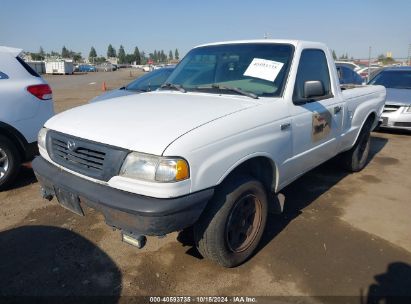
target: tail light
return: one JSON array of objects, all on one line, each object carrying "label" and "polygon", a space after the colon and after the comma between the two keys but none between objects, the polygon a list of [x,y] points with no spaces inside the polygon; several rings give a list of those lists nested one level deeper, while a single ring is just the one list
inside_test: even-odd
[{"label": "tail light", "polygon": [[45,84],[41,84],[37,85],[27,86],[27,91],[38,98],[42,100],[48,100],[52,99],[52,91],[49,85]]}]

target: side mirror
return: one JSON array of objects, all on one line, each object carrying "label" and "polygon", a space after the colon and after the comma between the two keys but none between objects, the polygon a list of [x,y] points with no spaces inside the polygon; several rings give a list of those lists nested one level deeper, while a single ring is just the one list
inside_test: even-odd
[{"label": "side mirror", "polygon": [[324,96],[325,94],[324,88],[322,83],[323,82],[315,80],[317,81],[305,81],[304,84],[304,98],[308,98],[315,97]]}]

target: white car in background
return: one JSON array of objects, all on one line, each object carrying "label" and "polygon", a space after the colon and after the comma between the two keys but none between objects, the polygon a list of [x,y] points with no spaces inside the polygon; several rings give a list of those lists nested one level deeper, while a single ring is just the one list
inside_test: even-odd
[{"label": "white car in background", "polygon": [[357,71],[361,69],[361,67],[353,62],[347,61],[335,61],[335,63],[341,65],[341,66],[345,66],[357,72]]},{"label": "white car in background", "polygon": [[51,88],[34,70],[19,57],[22,50],[8,47],[0,46],[0,159],[0,191],[8,187],[16,176],[22,162],[29,161],[37,154],[37,136],[39,131],[47,120],[52,117],[54,113]]}]

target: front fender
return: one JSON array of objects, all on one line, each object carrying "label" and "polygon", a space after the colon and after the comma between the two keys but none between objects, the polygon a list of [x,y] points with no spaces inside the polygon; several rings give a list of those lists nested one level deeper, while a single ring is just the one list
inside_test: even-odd
[{"label": "front fender", "polygon": [[[277,176],[274,188],[281,183],[282,174],[280,165],[287,159],[292,152],[291,130],[281,132],[281,124],[287,120],[285,111],[280,106],[278,111],[273,111],[257,107],[215,121],[184,135],[166,149],[164,156],[182,156],[189,162],[192,181],[191,192],[216,186],[222,182],[224,178],[245,161],[254,157],[263,157],[267,158],[276,165]],[[277,119],[280,114],[283,118]],[[256,126],[256,121],[261,123]],[[192,147],[189,151],[186,147]]]}]

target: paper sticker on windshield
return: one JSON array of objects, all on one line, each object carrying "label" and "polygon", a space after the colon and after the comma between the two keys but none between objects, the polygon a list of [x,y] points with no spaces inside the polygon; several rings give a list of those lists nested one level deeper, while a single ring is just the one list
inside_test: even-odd
[{"label": "paper sticker on windshield", "polygon": [[266,80],[270,81],[274,81],[275,80],[284,64],[283,63],[269,60],[257,58],[254,58],[246,70],[243,75],[245,76],[249,76]]}]

